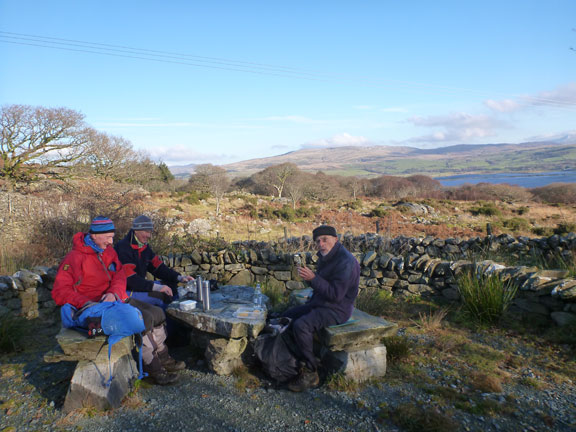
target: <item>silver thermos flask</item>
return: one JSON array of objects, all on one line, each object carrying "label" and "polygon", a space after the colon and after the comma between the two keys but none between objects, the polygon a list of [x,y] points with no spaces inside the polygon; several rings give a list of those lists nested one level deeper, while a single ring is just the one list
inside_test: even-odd
[{"label": "silver thermos flask", "polygon": [[203,282],[203,291],[204,289],[203,296],[203,310],[210,310],[210,282],[211,281],[207,280]]},{"label": "silver thermos flask", "polygon": [[202,302],[203,300],[203,281],[201,276],[199,274],[196,279],[196,288],[197,300],[198,302]]}]

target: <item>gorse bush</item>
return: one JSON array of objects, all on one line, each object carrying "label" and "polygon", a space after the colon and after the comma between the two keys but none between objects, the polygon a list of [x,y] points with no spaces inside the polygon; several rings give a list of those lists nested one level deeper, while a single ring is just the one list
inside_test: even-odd
[{"label": "gorse bush", "polygon": [[474,272],[464,272],[458,278],[458,287],[464,312],[468,314],[476,322],[482,324],[494,324],[498,322],[512,301],[518,289],[517,285],[511,280],[503,281],[498,274],[487,275],[472,271]]},{"label": "gorse bush", "polygon": [[507,219],[502,221],[503,226],[508,229],[514,232],[515,231],[527,231],[529,230],[531,225],[529,221],[523,218],[517,217],[512,217],[514,218]]},{"label": "gorse bush", "polygon": [[494,204],[490,203],[484,203],[478,206],[472,207],[469,210],[472,215],[476,216],[480,215],[487,216],[497,216],[501,214],[501,211]]}]

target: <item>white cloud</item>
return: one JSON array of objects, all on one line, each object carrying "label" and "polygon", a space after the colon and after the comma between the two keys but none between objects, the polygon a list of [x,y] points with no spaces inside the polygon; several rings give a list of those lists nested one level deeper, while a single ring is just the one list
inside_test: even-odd
[{"label": "white cloud", "polygon": [[173,145],[171,146],[156,146],[149,148],[143,148],[142,150],[148,153],[153,160],[158,161],[162,161],[169,165],[183,165],[191,163],[224,163],[235,157],[230,155],[201,153],[192,148],[185,145]]},{"label": "white cloud", "polygon": [[494,100],[488,100],[484,102],[487,107],[495,111],[502,112],[509,112],[521,110],[536,106],[545,106],[567,108],[576,106],[576,82],[572,82],[550,91],[543,91],[535,94],[521,95],[514,99]]},{"label": "white cloud", "polygon": [[423,116],[411,117],[407,121],[417,126],[435,128],[442,128],[443,130],[433,132],[429,134],[411,138],[405,141],[410,143],[423,142],[439,143],[444,142],[466,141],[493,136],[496,130],[509,127],[506,123],[493,117],[482,115],[473,115],[466,113],[456,113],[448,115],[421,117]]},{"label": "white cloud", "polygon": [[510,99],[507,99],[498,101],[494,100],[487,100],[483,103],[489,108],[494,111],[501,112],[511,112],[516,111],[522,108],[522,105],[515,101]]},{"label": "white cloud", "polygon": [[302,148],[315,148],[332,147],[355,146],[362,146],[369,145],[370,141],[366,138],[362,136],[353,136],[347,133],[343,133],[341,134],[332,136],[331,138],[324,139],[308,142],[302,145]]}]

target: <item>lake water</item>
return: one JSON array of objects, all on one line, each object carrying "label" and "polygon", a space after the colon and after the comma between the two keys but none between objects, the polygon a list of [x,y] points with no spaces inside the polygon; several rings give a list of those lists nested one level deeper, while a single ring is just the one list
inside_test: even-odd
[{"label": "lake water", "polygon": [[553,183],[576,183],[576,171],[561,171],[559,172],[531,173],[509,173],[487,174],[476,174],[436,177],[436,180],[440,181],[442,185],[447,187],[452,186],[459,186],[466,183],[470,184],[485,183],[501,184],[506,183],[527,188],[532,188],[544,186]]}]

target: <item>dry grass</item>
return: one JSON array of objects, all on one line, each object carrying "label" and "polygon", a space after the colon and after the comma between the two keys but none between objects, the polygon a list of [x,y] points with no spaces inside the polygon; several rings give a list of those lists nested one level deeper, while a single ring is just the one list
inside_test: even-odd
[{"label": "dry grass", "polygon": [[420,329],[427,332],[432,332],[441,328],[442,328],[442,324],[447,315],[450,310],[450,307],[443,307],[427,314],[420,312],[419,315],[419,319],[416,321],[413,320],[413,323]]}]

